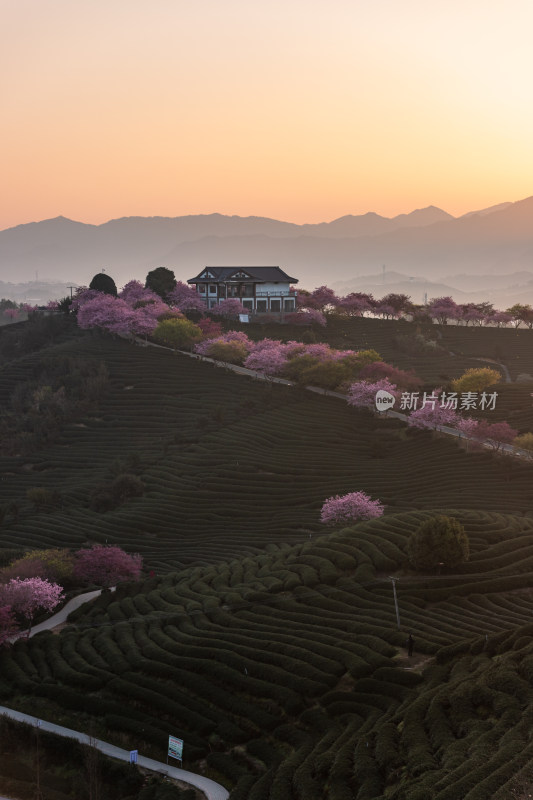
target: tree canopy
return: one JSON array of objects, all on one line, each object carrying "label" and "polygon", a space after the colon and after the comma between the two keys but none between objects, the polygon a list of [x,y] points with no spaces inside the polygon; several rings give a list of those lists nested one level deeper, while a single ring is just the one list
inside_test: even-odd
[{"label": "tree canopy", "polygon": [[164,267],[159,267],[147,273],[145,287],[151,290],[164,299],[176,288],[176,279],[173,271]]},{"label": "tree canopy", "polygon": [[100,272],[92,278],[89,288],[92,290],[97,291],[117,297],[117,288],[115,282],[112,277],[102,272]]},{"label": "tree canopy", "polygon": [[439,515],[426,520],[411,534],[407,546],[407,554],[410,562],[416,570],[434,569],[440,565],[447,567],[454,567],[468,560],[470,554],[468,537],[461,523],[455,518],[443,515]]}]

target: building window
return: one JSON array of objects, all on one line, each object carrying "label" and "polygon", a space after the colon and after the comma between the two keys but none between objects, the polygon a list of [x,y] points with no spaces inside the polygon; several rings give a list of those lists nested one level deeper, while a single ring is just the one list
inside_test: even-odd
[{"label": "building window", "polygon": [[267,300],[257,300],[257,312],[259,313],[263,313],[267,311]]},{"label": "building window", "polygon": [[285,299],[284,302],[284,311],[294,311],[295,307],[295,303],[294,299],[290,298],[291,299]]},{"label": "building window", "polygon": [[243,307],[250,311],[253,311],[253,300],[248,300],[244,299],[242,302]]},{"label": "building window", "polygon": [[198,287],[198,292],[204,294],[206,291],[206,285],[204,284],[199,284]]},{"label": "building window", "polygon": [[272,299],[271,302],[271,311],[275,313],[279,313],[281,310],[281,300],[277,299]]},{"label": "building window", "polygon": [[215,285],[209,285],[209,293],[212,294],[216,294],[217,292],[217,286]]}]

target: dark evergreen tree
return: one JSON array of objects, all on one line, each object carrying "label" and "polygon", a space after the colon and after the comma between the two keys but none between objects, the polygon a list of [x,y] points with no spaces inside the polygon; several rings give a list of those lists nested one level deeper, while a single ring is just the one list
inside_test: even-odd
[{"label": "dark evergreen tree", "polygon": [[113,279],[108,275],[102,272],[95,275],[91,281],[89,288],[104,293],[117,297],[117,288]]},{"label": "dark evergreen tree", "polygon": [[176,279],[173,271],[163,267],[158,267],[147,274],[145,286],[147,288],[159,295],[164,301],[167,296],[176,286]]},{"label": "dark evergreen tree", "polygon": [[407,554],[412,565],[417,569],[432,569],[441,565],[447,567],[454,567],[469,559],[469,540],[463,526],[456,518],[440,515],[424,521],[410,536],[407,546]]}]

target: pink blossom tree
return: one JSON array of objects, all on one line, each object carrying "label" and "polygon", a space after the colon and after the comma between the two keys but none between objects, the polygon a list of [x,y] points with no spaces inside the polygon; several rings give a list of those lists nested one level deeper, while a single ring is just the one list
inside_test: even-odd
[{"label": "pink blossom tree", "polygon": [[147,288],[139,281],[135,280],[131,280],[122,289],[118,296],[125,301],[130,307],[134,307],[138,303],[147,302],[149,301],[156,302],[162,301],[159,295]]},{"label": "pink blossom tree", "polygon": [[383,361],[377,361],[366,365],[360,370],[359,377],[365,380],[386,378],[400,388],[413,391],[422,385],[422,381],[414,374],[412,370],[408,372],[399,369]]},{"label": "pink blossom tree", "polygon": [[442,426],[456,427],[459,420],[459,415],[455,410],[437,405],[433,407],[430,405],[426,405],[410,413],[406,423],[411,427],[422,429],[436,429]]},{"label": "pink blossom tree", "polygon": [[3,313],[6,317],[13,320],[19,317],[19,310],[16,308],[6,308]]},{"label": "pink blossom tree", "polygon": [[326,326],[326,317],[321,311],[311,308],[304,308],[299,311],[285,314],[285,321],[290,324],[303,325],[316,324],[323,327]]},{"label": "pink blossom tree", "polygon": [[326,286],[320,286],[308,295],[305,297],[304,304],[306,308],[322,311],[329,307],[335,307],[339,301],[339,299],[333,290]]},{"label": "pink blossom tree", "polygon": [[63,587],[59,585],[37,577],[22,579],[12,579],[6,584],[0,585],[0,606],[9,605],[15,613],[26,619],[29,624],[27,634],[29,638],[35,613],[41,609],[52,611],[63,597]]},{"label": "pink blossom tree", "polygon": [[119,334],[127,334],[131,332],[135,316],[133,310],[125,300],[107,294],[96,292],[98,296],[87,300],[83,297],[79,306],[77,317],[79,327],[83,329],[98,328]]},{"label": "pink blossom tree", "polygon": [[373,310],[374,314],[384,317],[386,319],[392,319],[399,315],[395,308],[391,305],[384,303],[378,303]]},{"label": "pink blossom tree", "polygon": [[223,300],[214,306],[209,310],[210,314],[228,317],[235,317],[241,314],[248,314],[250,310],[245,308],[237,298],[227,298],[229,299]]},{"label": "pink blossom tree", "polygon": [[503,445],[511,443],[518,433],[518,431],[514,429],[505,421],[490,423],[485,420],[480,420],[474,432],[475,439],[486,442],[493,450],[501,450]]},{"label": "pink blossom tree", "polygon": [[338,495],[327,499],[322,506],[320,518],[322,523],[331,523],[331,524],[373,519],[379,517],[383,514],[384,508],[383,504],[378,500],[373,500],[365,493],[360,491],[349,493],[343,496]]},{"label": "pink blossom tree", "polygon": [[444,325],[451,319],[457,319],[460,315],[460,309],[451,297],[445,297],[435,298],[430,301],[428,308],[431,317],[436,318],[438,322]]},{"label": "pink blossom tree", "polygon": [[336,306],[338,312],[352,316],[362,316],[373,308],[374,301],[372,295],[361,293],[349,293],[349,294],[339,299]]},{"label": "pink blossom tree", "polygon": [[378,391],[385,391],[398,398],[398,391],[396,385],[392,384],[387,378],[374,382],[364,381],[358,381],[349,386],[347,403],[357,408],[375,408],[375,398]]},{"label": "pink blossom tree", "polygon": [[109,546],[95,545],[88,549],[75,552],[74,575],[81,581],[87,583],[95,583],[108,587],[121,581],[139,579],[142,567],[142,557],[138,554],[130,555],[117,546]]},{"label": "pink blossom tree", "polygon": [[495,325],[499,327],[508,325],[513,319],[511,315],[505,312],[497,311],[486,318],[486,324],[490,324]]},{"label": "pink blossom tree", "polygon": [[202,332],[203,339],[215,338],[222,334],[222,327],[221,323],[214,320],[208,317],[204,317],[196,323]]},{"label": "pink blossom tree", "polygon": [[171,305],[177,308],[181,311],[196,310],[205,315],[207,309],[205,300],[193,289],[181,281],[178,281],[174,289],[167,295],[167,299]]},{"label": "pink blossom tree", "polygon": [[266,375],[276,375],[283,371],[288,361],[286,347],[280,342],[269,340],[264,340],[253,347],[250,354],[244,362],[244,366],[262,373]]}]

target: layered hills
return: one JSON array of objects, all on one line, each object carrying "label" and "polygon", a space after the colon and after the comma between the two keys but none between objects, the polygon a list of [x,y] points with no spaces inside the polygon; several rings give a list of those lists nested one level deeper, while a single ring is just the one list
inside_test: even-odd
[{"label": "layered hills", "polygon": [[411,278],[440,282],[462,291],[461,286],[454,286],[447,276],[463,273],[473,275],[503,275],[530,270],[533,256],[533,197],[514,203],[505,203],[456,218],[433,206],[389,219],[373,213],[356,216],[349,215],[327,223],[300,225],[256,217],[244,218],[217,214],[170,218],[123,218],[96,225],[83,224],[62,217],[18,226],[0,232],[0,277],[5,280],[33,280],[36,272],[43,278],[86,284],[95,272],[105,267],[120,284],[133,277],[143,279],[149,269],[159,266],[171,267],[180,279],[188,279],[207,264],[277,264],[298,277],[301,285],[312,288],[325,282],[351,281],[362,275],[376,275],[376,286],[383,267]]}]

